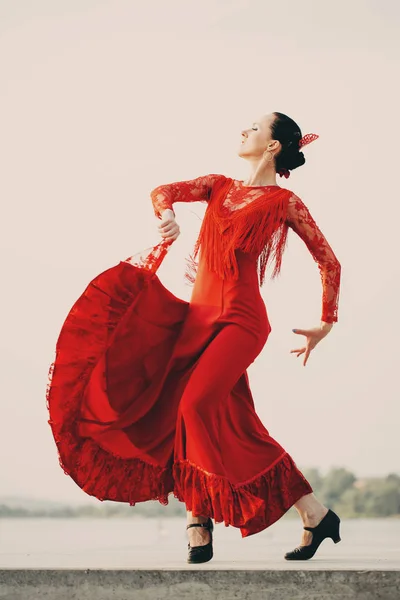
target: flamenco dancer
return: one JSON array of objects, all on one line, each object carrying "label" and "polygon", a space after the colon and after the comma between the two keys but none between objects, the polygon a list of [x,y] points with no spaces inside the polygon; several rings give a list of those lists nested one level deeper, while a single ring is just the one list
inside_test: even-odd
[{"label": "flamenco dancer", "polygon": [[[243,132],[238,155],[247,160],[251,171],[246,181],[211,173],[192,180],[161,185],[150,192],[155,214],[160,220],[160,243],[120,262],[94,278],[70,310],[58,337],[55,360],[50,366],[46,400],[60,465],[82,490],[99,499],[131,504],[155,499],[166,506],[170,492],[184,504],[187,511],[188,563],[208,562],[213,556],[213,521],[239,528],[242,538],[258,533],[282,517],[294,505],[303,523],[302,543],[284,556],[289,560],[311,559],[325,537],[340,542],[339,516],[316,499],[311,486],[284,448],[272,437],[256,413],[246,370],[262,350],[272,329],[260,291],[268,264],[274,263],[272,278],[279,273],[289,227],[301,237],[319,268],[322,285],[322,313],[320,323],[313,328],[292,330],[305,338],[292,352],[306,365],[311,352],[331,330],[337,318],[341,265],[302,200],[293,191],[277,185],[276,174],[288,179],[290,171],[306,163],[302,147],[319,137],[313,133],[302,137],[300,127],[286,115],[276,112],[262,116]],[[207,202],[204,219],[184,277],[194,285],[189,303],[179,298],[163,286],[156,272],[180,232],[173,208],[174,202]]]}]

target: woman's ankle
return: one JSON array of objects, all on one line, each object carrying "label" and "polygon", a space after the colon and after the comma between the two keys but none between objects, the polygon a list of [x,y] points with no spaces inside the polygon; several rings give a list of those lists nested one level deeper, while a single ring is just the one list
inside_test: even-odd
[{"label": "woman's ankle", "polygon": [[322,520],[327,513],[329,509],[321,503],[319,506],[311,507],[304,509],[298,511],[301,518],[305,526],[314,526]]},{"label": "woman's ankle", "polygon": [[188,524],[195,523],[203,523],[207,522],[208,518],[209,517],[201,516],[193,516],[191,511],[187,511],[187,522]]},{"label": "woman's ankle", "polygon": [[318,522],[325,516],[329,509],[324,505],[312,494],[308,494],[304,496],[294,505],[297,511],[305,526],[313,526],[317,522]]}]

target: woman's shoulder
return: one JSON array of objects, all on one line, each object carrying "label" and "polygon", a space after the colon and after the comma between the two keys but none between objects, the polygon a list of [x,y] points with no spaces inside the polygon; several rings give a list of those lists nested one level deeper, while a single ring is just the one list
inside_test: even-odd
[{"label": "woman's shoulder", "polygon": [[290,192],[289,199],[289,206],[293,207],[295,209],[305,205],[302,199],[298,194],[291,190],[287,190]]},{"label": "woman's shoulder", "polygon": [[220,180],[225,180],[230,179],[227,175],[219,173],[212,173],[205,176],[215,181]]}]

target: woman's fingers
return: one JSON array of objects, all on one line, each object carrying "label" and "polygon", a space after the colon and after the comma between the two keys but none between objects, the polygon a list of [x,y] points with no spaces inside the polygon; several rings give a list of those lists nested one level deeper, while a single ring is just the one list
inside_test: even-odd
[{"label": "woman's fingers", "polygon": [[180,233],[180,229],[178,224],[176,222],[174,218],[165,223],[158,226],[159,231],[161,235],[164,239],[171,240],[176,240]]},{"label": "woman's fingers", "polygon": [[175,229],[177,225],[176,223],[171,223],[165,225],[159,226],[159,230],[162,232],[170,232],[170,231]]},{"label": "woman's fingers", "polygon": [[177,239],[177,238],[179,234],[177,233],[175,234],[169,234],[163,235],[164,239],[169,240],[173,240]]},{"label": "woman's fingers", "polygon": [[310,353],[312,349],[311,346],[306,347],[308,348],[297,349],[295,350],[291,350],[291,353],[297,353],[297,357],[302,356],[300,355],[304,354],[304,358],[303,365],[305,366],[308,360]]},{"label": "woman's fingers", "polygon": [[301,348],[303,349],[291,350],[291,353],[297,353],[297,356],[299,356],[305,352],[306,350],[306,348]]},{"label": "woman's fingers", "polygon": [[296,328],[297,329],[292,329],[293,332],[297,334],[306,335],[310,335],[311,331],[311,330],[298,329]]},{"label": "woman's fingers", "polygon": [[305,353],[303,363],[304,367],[306,365],[309,358],[311,352],[320,341],[327,334],[319,328],[315,328],[310,330],[298,329],[291,330],[295,333],[307,336],[306,347],[298,349],[291,350],[292,353],[297,353],[297,357]]},{"label": "woman's fingers", "polygon": [[308,360],[311,350],[311,348],[308,348],[306,352],[304,357],[303,366],[306,366],[306,364]]},{"label": "woman's fingers", "polygon": [[165,230],[160,231],[161,236],[166,237],[176,234],[178,230],[175,228],[169,230],[167,231],[163,231]]}]

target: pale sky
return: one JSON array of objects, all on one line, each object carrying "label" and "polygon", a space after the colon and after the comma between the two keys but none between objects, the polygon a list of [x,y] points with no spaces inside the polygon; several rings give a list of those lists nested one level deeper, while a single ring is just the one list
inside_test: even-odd
[{"label": "pale sky", "polygon": [[[394,0],[287,1],[145,0],[0,0],[1,166],[0,188],[3,205],[1,252],[3,283],[1,348],[0,495],[22,494],[73,502],[93,501],[60,469],[45,401],[48,366],[53,360],[56,340],[67,313],[88,284],[99,273],[160,240],[149,191],[161,184],[218,172],[241,180],[248,176],[247,163],[237,155],[241,131],[263,114],[278,111],[291,115],[305,133],[316,133],[321,137],[305,148],[307,163],[279,183],[294,190],[306,204],[343,265],[338,323],[312,353],[306,367],[289,351],[305,339],[290,330],[320,325],[322,289],[318,269],[302,240],[291,230],[280,277],[261,288],[273,330],[266,345],[248,372],[258,414],[274,438],[291,454],[299,467],[319,467],[323,473],[333,466],[345,466],[361,477],[400,472],[400,412],[398,340],[399,276],[398,226],[399,220],[398,164],[400,143],[398,74],[400,5]],[[176,295],[188,300],[191,290],[183,281],[184,259],[192,249],[204,210],[203,203],[174,205],[181,233],[159,271],[160,280]]]}]

